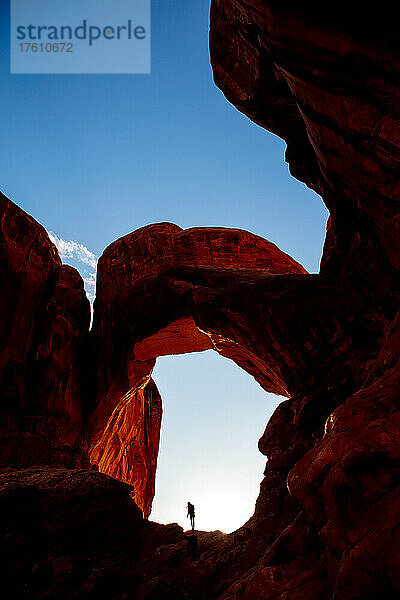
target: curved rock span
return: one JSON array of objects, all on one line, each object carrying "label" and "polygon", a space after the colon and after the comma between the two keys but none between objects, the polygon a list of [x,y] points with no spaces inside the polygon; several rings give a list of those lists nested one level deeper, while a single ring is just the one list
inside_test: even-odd
[{"label": "curved rock span", "polygon": [[[132,484],[136,490],[135,498],[148,516],[153,496],[161,417],[161,401],[151,375],[157,356],[213,349],[234,361],[251,374],[266,390],[286,395],[302,366],[283,344],[281,328],[290,326],[293,310],[293,291],[299,277],[306,276],[303,267],[266,240],[244,231],[219,228],[198,228],[183,230],[175,225],[165,223],[146,227],[116,241],[107,249],[99,260],[93,336],[98,370],[97,405],[89,421],[88,432],[91,462],[99,464],[100,470]],[[286,273],[285,290],[273,284],[274,278]],[[263,323],[270,332],[269,338],[257,332],[256,323]],[[265,301],[278,313],[271,318],[265,317]]]},{"label": "curved rock span", "polygon": [[[60,597],[62,582],[68,581],[69,597],[90,598],[101,590],[105,598],[259,600],[296,600],[397,598],[400,594],[400,449],[399,384],[400,366],[399,257],[400,55],[393,18],[365,8],[361,18],[339,2],[327,20],[321,7],[254,0],[212,0],[211,7],[210,47],[215,81],[234,105],[263,127],[287,141],[286,157],[292,174],[320,194],[330,213],[320,274],[312,275],[270,243],[244,231],[215,228],[183,230],[169,223],[148,226],[114,242],[100,257],[93,326],[89,333],[89,306],[79,274],[62,264],[44,229],[1,195],[0,267],[2,272],[0,374],[1,493],[2,513],[13,515],[2,542],[12,558],[21,536],[30,543],[23,561],[6,562],[17,596],[22,589],[39,590],[37,597]],[[129,493],[147,516],[153,496],[162,407],[151,373],[158,355],[198,351],[211,348],[233,360],[253,376],[265,390],[286,396],[267,425],[258,447],[269,458],[253,518],[233,535],[201,534],[202,556],[197,565],[185,563],[185,542],[179,528],[156,526],[141,518]],[[56,526],[58,516],[72,522],[80,485],[85,492],[84,508],[103,529],[110,544],[110,555],[92,551],[97,537],[89,526],[74,540]],[[40,514],[40,548],[31,552],[34,535],[31,523]],[[125,519],[136,544],[117,541]],[[106,519],[111,497],[118,499],[115,518]],[[93,465],[126,483],[87,470]],[[33,505],[18,518],[14,508],[28,505]]]}]

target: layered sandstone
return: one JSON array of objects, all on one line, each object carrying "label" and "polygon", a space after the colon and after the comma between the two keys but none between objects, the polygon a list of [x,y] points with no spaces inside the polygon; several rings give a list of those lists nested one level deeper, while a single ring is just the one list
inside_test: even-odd
[{"label": "layered sandstone", "polygon": [[[287,141],[286,157],[292,174],[320,194],[330,213],[320,274],[311,275],[272,244],[247,232],[217,228],[183,229],[168,223],[147,226],[113,243],[100,258],[92,333],[88,334],[89,314],[81,280],[74,270],[63,265],[42,227],[2,195],[0,251],[2,320],[0,360],[1,420],[1,467],[41,465],[39,469],[12,470],[0,476],[2,514],[12,516],[3,536],[8,576],[18,593],[22,590],[28,597],[150,599],[296,600],[397,598],[400,594],[399,545],[400,420],[399,203],[399,53],[394,20],[382,10],[354,14],[340,2],[326,19],[321,5],[255,0],[212,0],[210,42],[214,78],[229,100],[250,118]],[[162,409],[161,398],[150,375],[158,356],[213,348],[252,374],[264,389],[286,396],[268,423],[258,446],[268,460],[253,518],[234,535],[199,534],[201,558],[190,565],[182,532],[178,527],[162,527],[144,521],[130,495],[147,516],[152,502]],[[106,475],[70,468],[92,465],[133,487],[110,479]],[[65,530],[76,521],[77,526],[69,537]],[[20,539],[27,543],[27,551],[19,550]]]}]

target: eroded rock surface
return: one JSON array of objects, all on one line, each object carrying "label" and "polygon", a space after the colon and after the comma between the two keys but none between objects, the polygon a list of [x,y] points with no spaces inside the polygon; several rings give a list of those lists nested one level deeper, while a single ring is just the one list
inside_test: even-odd
[{"label": "eroded rock surface", "polygon": [[[151,375],[157,356],[212,349],[230,358],[254,376],[265,389],[288,395],[289,383],[296,378],[292,373],[301,367],[280,344],[279,327],[289,327],[293,306],[287,298],[295,289],[299,275],[306,275],[303,267],[266,240],[244,231],[219,228],[198,228],[183,230],[174,224],[164,223],[146,227],[116,241],[107,249],[99,260],[93,336],[99,375],[97,393],[97,405],[90,419],[87,434],[91,449],[91,461],[98,464],[103,472],[117,476],[136,487],[135,499],[148,516],[153,496],[161,417],[161,401]],[[262,308],[265,298],[283,296],[286,292],[270,284],[276,276],[288,273],[286,306],[277,309],[278,315],[284,312],[278,327]],[[261,331],[263,323],[271,329],[271,337],[264,336]]]},{"label": "eroded rock surface", "polygon": [[[0,498],[5,525],[7,580],[26,597],[96,597],[143,600],[180,598],[234,600],[362,600],[400,597],[400,452],[399,176],[399,52],[397,25],[384,6],[357,13],[339,3],[327,18],[321,6],[258,0],[212,0],[210,42],[215,82],[238,109],[287,142],[286,158],[292,174],[320,194],[330,212],[320,274],[312,275],[270,243],[239,229],[185,229],[166,223],[145,227],[111,244],[99,262],[93,331],[88,335],[89,312],[79,275],[60,261],[43,228],[4,197],[0,198],[1,219],[0,264],[2,270],[0,355],[1,427]],[[200,561],[190,563],[183,533],[178,526],[159,526],[143,520],[133,498],[147,516],[153,495],[162,405],[151,375],[157,356],[213,348],[252,374],[264,389],[286,396],[267,425],[258,447],[268,460],[253,518],[232,535],[198,533],[201,550]],[[134,488],[99,473],[72,469],[92,464]],[[38,464],[40,468],[5,471],[7,464],[20,468]],[[72,518],[72,535],[64,534]]]},{"label": "eroded rock surface", "polygon": [[82,465],[85,460],[79,449],[84,421],[85,402],[88,398],[90,386],[87,365],[87,351],[90,311],[81,276],[71,267],[62,265],[57,251],[42,226],[0,193],[0,260],[1,282],[0,305],[1,310],[0,331],[0,467],[40,464],[75,466]]},{"label": "eroded rock surface", "polygon": [[[397,597],[400,593],[397,531],[399,522],[398,401],[398,340],[400,203],[399,198],[399,51],[394,39],[394,28],[383,6],[381,11],[356,11],[339,3],[326,19],[323,7],[255,1],[212,0],[210,45],[215,80],[233,104],[263,127],[281,136],[287,143],[286,159],[293,175],[321,194],[330,214],[319,282],[326,282],[327,307],[315,307],[325,325],[339,314],[336,336],[332,331],[333,350],[329,342],[319,351],[327,366],[332,349],[336,366],[331,373],[321,365],[313,386],[279,406],[260,442],[260,448],[269,458],[255,517],[278,515],[277,480],[284,476],[299,516],[290,522],[288,510],[286,530],[282,522],[272,536],[276,539],[254,572],[227,595],[231,598],[354,598]],[[323,406],[330,413],[323,428],[318,420]],[[300,516],[312,536],[311,543],[298,524]],[[339,331],[345,333],[345,340],[338,342]]]}]

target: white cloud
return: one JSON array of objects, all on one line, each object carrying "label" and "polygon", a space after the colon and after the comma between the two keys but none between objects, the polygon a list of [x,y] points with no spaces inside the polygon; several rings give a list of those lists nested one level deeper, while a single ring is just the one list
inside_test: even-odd
[{"label": "white cloud", "polygon": [[75,241],[67,241],[59,237],[52,232],[49,232],[50,239],[55,245],[63,262],[76,268],[82,276],[87,296],[92,305],[95,297],[96,285],[96,273],[98,257],[85,246]]},{"label": "white cloud", "polygon": [[60,238],[52,232],[49,232],[49,236],[51,240],[56,246],[59,252],[61,259],[73,258],[86,264],[95,269],[97,265],[97,258],[95,254],[89,251],[87,247],[75,241],[66,241]]}]

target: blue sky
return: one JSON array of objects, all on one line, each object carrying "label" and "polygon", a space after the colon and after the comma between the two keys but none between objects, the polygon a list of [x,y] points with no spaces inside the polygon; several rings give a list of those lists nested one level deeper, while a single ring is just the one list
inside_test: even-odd
[{"label": "blue sky", "polygon": [[[324,236],[327,212],[320,198],[290,176],[283,156],[285,143],[256,126],[229,104],[213,83],[208,51],[208,0],[173,2],[152,0],[152,73],[148,75],[9,75],[9,15],[7,3],[1,2],[0,71],[2,95],[0,155],[0,189],[61,240],[78,244],[96,258],[116,238],[152,222],[171,221],[183,227],[202,226],[240,227],[265,237],[290,254],[312,272],[318,271]],[[182,409],[182,415],[187,413],[187,388],[196,370],[218,382],[218,395],[212,400],[227,409],[247,396],[242,383],[232,389],[233,368],[248,385],[248,397],[260,393],[266,401],[266,413],[273,404],[249,377],[234,365],[222,368],[220,357],[207,355],[162,359],[156,369],[167,409],[170,395]],[[163,446],[160,457],[159,486],[165,487],[165,506],[185,505],[190,498],[171,497],[165,474],[169,470],[175,475],[179,466],[168,461],[165,467]],[[199,449],[212,438],[222,473],[230,458],[217,443],[211,431],[192,434],[193,447]],[[170,431],[172,441],[171,462],[175,451],[182,459],[180,479],[191,471],[186,449],[179,450],[180,436]],[[212,387],[207,391],[193,385],[190,402],[195,406],[213,396]],[[83,262],[67,248],[64,261],[90,271],[90,261]],[[267,419],[253,411],[255,427],[260,435]],[[183,416],[177,416],[176,427],[188,431]],[[231,426],[235,440],[241,439],[239,424]],[[168,440],[169,418],[166,413],[163,437]],[[262,470],[257,467],[253,477],[259,483]],[[257,439],[251,439],[255,455]],[[232,478],[240,477],[234,468]]]}]

